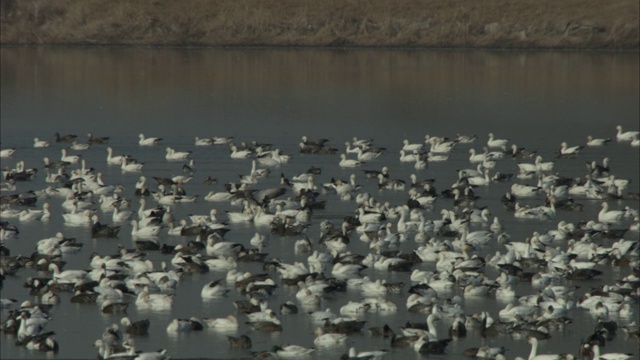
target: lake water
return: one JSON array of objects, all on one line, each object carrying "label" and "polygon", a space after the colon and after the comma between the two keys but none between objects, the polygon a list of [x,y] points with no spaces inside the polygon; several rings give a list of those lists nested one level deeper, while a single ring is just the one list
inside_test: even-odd
[{"label": "lake water", "polygon": [[[208,214],[210,209],[237,211],[236,205],[203,201],[209,190],[221,191],[224,183],[235,182],[252,168],[249,160],[231,160],[227,146],[195,147],[193,137],[233,136],[236,142],[267,142],[293,157],[289,164],[273,168],[270,175],[251,187],[261,189],[279,186],[280,172],[290,178],[314,165],[323,169],[315,185],[356,174],[358,183],[378,201],[401,205],[407,201],[407,191],[378,190],[376,181],[365,179],[360,169],[389,168],[391,177],[409,181],[409,174],[416,173],[420,179],[434,178],[437,191],[447,189],[457,178],[456,169],[475,167],[468,162],[470,147],[481,152],[490,132],[515,144],[537,151],[545,160],[556,160],[555,171],[568,178],[585,176],[585,162],[610,157],[612,175],[630,181],[628,192],[640,191],[639,150],[628,143],[614,141],[602,147],[583,149],[576,158],[555,159],[561,142],[583,146],[588,135],[615,139],[615,125],[622,125],[625,130],[637,130],[640,115],[638,53],[434,51],[398,50],[344,50],[56,48],[1,48],[1,148],[16,147],[15,156],[2,160],[2,167],[14,167],[19,159],[40,171],[34,181],[18,183],[18,192],[47,188],[42,157],[58,158],[63,144],[54,143],[54,132],[78,134],[81,143],[86,141],[85,133],[110,137],[110,146],[119,154],[130,154],[146,164],[142,173],[122,173],[118,167],[106,165],[106,145],[95,145],[86,151],[76,151],[111,184],[123,184],[125,198],[134,199],[134,185],[139,177],[182,175],[182,162],[167,162],[164,157],[165,146],[192,151],[196,168],[193,181],[184,186],[188,194],[200,196],[196,203],[172,205],[175,219],[186,218],[188,214]],[[249,351],[229,349],[226,335],[207,330],[171,336],[164,330],[173,318],[237,316],[242,323],[247,317],[237,313],[231,301],[246,298],[232,287],[227,298],[204,302],[199,294],[204,284],[225,274],[212,272],[202,275],[183,276],[170,312],[141,311],[132,303],[126,313],[132,319],[150,318],[152,326],[149,337],[136,338],[136,349],[148,351],[165,348],[173,358],[248,358]],[[80,253],[65,256],[66,269],[86,269],[91,252],[114,253],[118,244],[133,247],[129,225],[124,223],[119,239],[91,239],[89,229],[64,225],[60,198],[38,200],[38,206],[48,201],[54,210],[49,223],[10,221],[20,227],[19,237],[4,242],[13,254],[32,254],[36,242],[60,231],[85,243]],[[119,315],[102,315],[97,305],[70,304],[71,294],[61,294],[61,304],[54,306],[47,329],[56,331],[60,358],[93,358],[97,351],[91,346],[109,324],[120,321]],[[601,201],[575,197],[584,207],[583,212],[560,212],[554,221],[517,220],[498,201],[514,182],[532,184],[535,180],[515,180],[479,188],[477,207],[487,206],[502,222],[512,241],[522,241],[533,233],[554,229],[559,221],[596,220]],[[374,140],[374,145],[388,148],[383,155],[357,169],[340,169],[338,155],[301,155],[297,148],[302,136],[329,139],[328,145],[344,151],[344,142],[355,137]],[[457,133],[478,135],[476,142],[455,147],[447,162],[431,162],[426,170],[415,170],[411,164],[397,161],[403,139],[421,143],[425,135],[455,137]],[[250,335],[254,351],[267,350],[274,344],[313,345],[315,327],[304,312],[281,316],[283,332],[263,335],[243,323],[236,334]],[[407,320],[425,322],[425,315],[408,313],[405,304],[410,281],[408,274],[368,269],[363,273],[375,279],[406,282],[403,292],[386,296],[399,306],[396,314],[366,314],[367,327],[389,324],[397,333]],[[540,353],[576,352],[581,339],[590,335],[597,321],[581,308],[569,311],[574,322],[541,344]],[[464,359],[463,349],[482,345],[507,346],[507,358],[528,357],[530,347],[525,341],[506,335],[483,340],[475,328],[466,338],[454,340],[440,358]],[[388,343],[365,333],[350,336],[346,346],[314,352],[315,359],[339,358],[351,345],[360,350],[389,349],[386,359],[421,358],[412,348],[392,349]],[[313,213],[306,236],[317,243],[320,221],[330,218],[337,226],[345,215],[355,215],[356,202],[339,199],[335,194],[322,193],[328,207]],[[294,254],[293,243],[302,237],[273,237],[264,251],[287,262],[306,262],[307,254]],[[27,268],[5,280],[1,298],[31,299],[22,284],[28,276],[47,275]],[[606,273],[595,281],[573,281],[566,284],[580,286],[576,298],[595,286],[628,276],[632,269],[597,266]],[[464,300],[465,314],[488,310],[494,317],[507,304],[490,297]],[[270,229],[249,224],[233,224],[225,239],[247,245],[256,231],[268,234]],[[13,339],[2,334],[0,358],[42,358],[44,354],[13,346]],[[350,300],[361,300],[360,292],[352,291],[322,300],[320,307],[337,311]],[[638,342],[619,334],[604,350],[638,353]],[[267,302],[274,311],[286,300],[295,300],[296,287],[281,286]],[[441,209],[454,209],[451,199],[440,198],[424,217],[438,220]],[[144,148],[137,145],[137,133],[163,138],[161,146]],[[368,245],[353,234],[349,247],[353,253],[368,254]],[[517,173],[515,160],[498,160],[496,171]],[[638,207],[637,200],[608,201],[611,208]],[[48,149],[33,149],[33,137],[53,141]],[[164,231],[160,243],[181,244],[191,239],[167,236]],[[171,256],[148,252],[156,268]],[[534,294],[531,284],[518,284],[517,295]],[[262,272],[260,264],[239,264],[239,270]],[[446,337],[451,318],[438,323],[440,337]],[[399,248],[408,253],[417,246],[411,236]],[[502,244],[490,243],[482,254],[506,250]],[[420,270],[435,270],[434,262],[416,265]],[[219,179],[217,185],[202,184],[208,175]],[[621,325],[638,320],[637,302],[633,318],[620,320]],[[493,280],[499,272],[487,266],[486,275]],[[638,241],[638,232],[627,232],[625,239]],[[541,198],[523,202],[539,206]],[[459,288],[443,297],[463,294]],[[98,211],[105,223],[111,215]],[[595,241],[609,247],[605,239]]]}]

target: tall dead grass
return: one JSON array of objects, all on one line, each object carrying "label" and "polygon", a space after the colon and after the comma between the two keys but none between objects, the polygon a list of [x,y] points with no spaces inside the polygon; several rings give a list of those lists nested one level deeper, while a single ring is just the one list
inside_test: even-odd
[{"label": "tall dead grass", "polygon": [[635,0],[604,1],[598,0],[482,0],[319,0],[189,0],[171,1],[149,0],[3,0],[0,4],[0,44],[136,45],[187,46],[348,46],[536,48],[594,48],[639,49],[639,2]]}]

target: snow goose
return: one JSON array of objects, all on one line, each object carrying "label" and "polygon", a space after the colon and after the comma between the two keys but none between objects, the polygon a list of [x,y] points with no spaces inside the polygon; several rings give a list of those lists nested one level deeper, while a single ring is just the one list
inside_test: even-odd
[{"label": "snow goose", "polygon": [[426,141],[431,144],[430,152],[437,153],[449,153],[456,146],[458,142],[457,140],[449,141],[444,141],[442,140],[438,137],[432,137]]},{"label": "snow goose", "polygon": [[149,294],[149,286],[144,286],[143,290],[138,293],[135,303],[138,308],[143,309],[165,310],[171,308],[173,303],[173,295],[165,294]]},{"label": "snow goose", "polygon": [[32,337],[39,336],[37,335],[41,334],[48,321],[48,319],[41,317],[35,317],[33,316],[29,317],[28,312],[22,311],[17,319],[21,322],[17,330],[17,338],[20,343]]},{"label": "snow goose", "polygon": [[472,143],[479,137],[476,135],[471,135],[457,134],[455,139],[458,143],[465,144]]},{"label": "snow goose", "polygon": [[226,272],[233,269],[237,269],[237,263],[233,256],[216,258],[205,260],[205,263],[211,271]]},{"label": "snow goose", "polygon": [[489,133],[489,138],[487,142],[487,146],[490,148],[499,148],[506,147],[509,141],[509,139],[494,139],[494,135],[493,133]]},{"label": "snow goose", "polygon": [[197,146],[211,146],[214,144],[213,139],[209,138],[201,138],[197,136],[195,137],[194,138],[194,145]]},{"label": "snow goose", "polygon": [[59,161],[66,162],[72,164],[78,163],[81,157],[78,155],[67,155],[66,149],[61,149],[61,160]]},{"label": "snow goose", "polygon": [[76,142],[78,141],[73,141],[70,146],[70,148],[71,150],[80,151],[88,150],[90,148],[90,144],[80,143]]},{"label": "snow goose", "polygon": [[183,160],[188,158],[192,153],[192,151],[177,151],[171,147],[168,147],[165,149],[166,153],[165,158],[170,161],[177,160]]},{"label": "snow goose", "polygon": [[363,359],[378,360],[382,360],[389,350],[383,350],[361,351],[357,351],[355,347],[351,347],[348,352],[349,353],[344,354],[339,358],[342,360],[354,360]]},{"label": "snow goose", "polygon": [[[447,161],[449,157],[449,154],[445,153],[439,153],[428,152],[426,155],[426,160],[432,162],[440,162]],[[420,157],[421,157],[418,153],[418,159],[416,159],[417,162]]]},{"label": "snow goose", "polygon": [[238,321],[236,317],[232,315],[227,316],[222,318],[207,318],[203,319],[204,323],[211,329],[218,331],[231,331],[235,332],[238,328]]},{"label": "snow goose", "polygon": [[538,344],[538,339],[534,336],[528,336],[527,338],[528,342],[531,346],[531,350],[527,360],[560,360],[566,358],[564,354],[537,354]]},{"label": "snow goose", "polygon": [[68,270],[60,271],[60,269],[56,263],[50,263],[48,268],[50,272],[53,272],[53,278],[57,281],[63,283],[76,283],[86,278],[87,276],[87,271],[83,270]]},{"label": "snow goose", "polygon": [[141,146],[150,146],[154,145],[159,144],[162,139],[163,138],[153,137],[146,138],[144,134],[140,133],[138,136],[139,139],[138,144]]},{"label": "snow goose", "polygon": [[613,353],[601,354],[600,352],[600,348],[598,344],[593,344],[592,343],[591,348],[593,352],[593,360],[625,360],[630,359],[633,355],[634,354],[620,353]]},{"label": "snow goose", "polygon": [[[417,158],[415,163],[414,165],[414,169],[419,170],[426,169],[428,165],[428,161],[420,158]],[[429,154],[431,154],[430,152]]]},{"label": "snow goose", "polygon": [[485,161],[486,157],[484,153],[476,154],[476,150],[472,148],[468,150],[470,154],[469,158],[469,162],[472,163],[482,163]]},{"label": "snow goose", "polygon": [[91,225],[91,216],[93,215],[93,211],[88,209],[82,211],[77,211],[77,207],[69,213],[64,213],[63,216],[66,225]]},{"label": "snow goose", "polygon": [[231,152],[230,157],[233,159],[244,159],[248,157],[253,154],[253,151],[248,149],[239,149],[236,145],[232,145],[230,148]]},{"label": "snow goose", "polygon": [[569,147],[566,142],[562,142],[561,145],[560,151],[560,155],[567,156],[571,156],[576,155],[585,147],[583,146],[573,146]]},{"label": "snow goose", "polygon": [[341,153],[340,158],[339,166],[344,168],[347,167],[356,167],[362,165],[362,162],[354,159],[348,159],[346,158],[346,154],[342,154]]},{"label": "snow goose", "polygon": [[[127,356],[134,355],[134,360],[166,360],[170,359],[166,349],[164,349],[157,351],[145,352],[139,351],[138,352],[134,346],[134,341],[130,338],[123,342],[122,345],[126,350]],[[117,358],[121,358],[118,356],[114,357]],[[115,354],[113,355],[117,355],[119,354]]]},{"label": "snow goose", "polygon": [[383,153],[381,152],[365,151],[360,148],[357,148],[357,160],[361,162],[371,161],[376,159]]},{"label": "snow goose", "polygon": [[484,172],[484,176],[467,177],[466,179],[469,185],[474,186],[485,186],[490,184],[491,180],[489,176],[489,170],[485,168]]},{"label": "snow goose", "polygon": [[520,197],[533,197],[538,196],[541,192],[542,191],[541,187],[521,184],[513,184],[511,187],[511,194],[519,198]]},{"label": "snow goose", "polygon": [[350,146],[353,145],[349,142],[345,142],[345,152],[348,153],[358,153],[359,150],[361,150],[360,147],[354,145],[354,147]]},{"label": "snow goose", "polygon": [[400,150],[400,159],[399,157],[400,162],[410,162],[415,163],[419,157],[419,153],[416,151],[409,154],[406,153],[405,150]]},{"label": "snow goose", "polygon": [[37,220],[45,221],[49,220],[51,215],[50,210],[50,203],[44,203],[42,210],[35,210],[27,209],[20,212],[18,217],[20,222],[27,222]]},{"label": "snow goose", "polygon": [[45,148],[50,146],[50,142],[42,140],[41,140],[37,137],[33,139],[34,142],[33,147],[36,148]]},{"label": "snow goose", "polygon": [[588,135],[587,138],[586,146],[591,146],[589,147],[598,146],[602,146],[613,140],[610,138],[594,138],[590,135]]},{"label": "snow goose", "polygon": [[357,137],[353,137],[352,139],[352,143],[354,146],[367,148],[372,146],[373,140],[371,139],[358,139]]},{"label": "snow goose", "polygon": [[617,132],[616,139],[619,141],[630,141],[636,139],[640,136],[640,131],[631,131],[623,132],[622,127],[621,125],[617,125],[616,128]]},{"label": "snow goose", "polygon": [[130,172],[137,172],[141,171],[144,165],[144,163],[140,163],[126,159],[124,159],[121,163],[121,169],[123,173]]},{"label": "snow goose", "polygon": [[598,221],[602,223],[617,223],[621,222],[626,212],[622,210],[608,210],[608,203],[602,201],[601,205],[602,209],[600,211],[598,215]]},{"label": "snow goose", "polygon": [[406,152],[421,151],[424,145],[425,144],[419,143],[412,143],[414,144],[409,143],[409,140],[405,139],[403,141],[403,145],[402,150],[404,150]]},{"label": "snow goose", "polygon": [[348,335],[344,334],[323,332],[322,328],[317,328],[315,332],[316,336],[314,340],[314,345],[318,347],[328,348],[345,344],[347,339]]},{"label": "snow goose", "polygon": [[261,178],[265,177],[270,174],[271,170],[258,168],[256,166],[256,161],[252,159],[252,165],[251,169],[250,176],[257,178]]},{"label": "snow goose", "polygon": [[6,158],[10,157],[15,153],[16,149],[14,148],[10,148],[8,149],[4,149],[0,150],[0,158]]},{"label": "snow goose", "polygon": [[315,348],[308,348],[298,345],[284,345],[282,346],[275,346],[272,348],[272,352],[275,352],[277,356],[282,359],[297,359],[305,357],[309,357],[311,353],[315,352]]},{"label": "snow goose", "polygon": [[385,178],[383,174],[379,174],[378,177],[378,188],[381,189],[387,189],[400,191],[404,191],[405,187],[405,181],[398,179],[393,179]]},{"label": "snow goose", "polygon": [[224,137],[214,136],[212,137],[213,143],[213,145],[226,145],[230,143],[234,138],[235,137]]},{"label": "snow goose", "polygon": [[133,215],[133,211],[129,210],[120,210],[120,206],[115,205],[113,208],[112,220],[114,223],[127,221],[127,220],[131,219],[132,215]]},{"label": "snow goose", "polygon": [[107,154],[107,164],[112,165],[121,165],[123,161],[127,160],[127,156],[123,155],[121,155],[113,156],[113,151],[112,147],[108,147],[106,148]]},{"label": "snow goose", "polygon": [[155,237],[159,235],[162,228],[162,226],[158,225],[151,225],[139,228],[139,223],[135,220],[131,220],[130,224],[132,225],[132,229],[131,233],[132,237]]}]

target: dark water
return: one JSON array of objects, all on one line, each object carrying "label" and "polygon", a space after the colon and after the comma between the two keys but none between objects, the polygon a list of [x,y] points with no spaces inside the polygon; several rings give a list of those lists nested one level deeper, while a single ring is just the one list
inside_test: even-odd
[{"label": "dark water", "polygon": [[[380,158],[362,167],[370,170],[388,166],[393,177],[409,181],[409,174],[436,179],[436,189],[443,190],[457,179],[456,169],[469,167],[468,148],[481,149],[490,133],[536,151],[547,160],[553,160],[562,140],[572,145],[584,144],[586,136],[615,137],[615,125],[637,131],[639,115],[638,53],[611,53],[404,51],[233,50],[22,48],[1,48],[1,147],[17,147],[16,156],[2,160],[2,166],[14,167],[18,159],[41,171],[34,181],[18,184],[19,192],[46,188],[42,157],[59,158],[61,143],[46,149],[33,149],[32,137],[53,141],[53,132],[78,134],[84,143],[86,132],[109,137],[115,152],[131,154],[145,163],[144,176],[169,176],[181,174],[182,162],[166,162],[163,148],[169,144],[178,150],[192,150],[196,166],[195,179],[186,185],[187,193],[201,196],[196,203],[171,206],[177,220],[214,209],[238,211],[232,204],[203,202],[204,195],[250,171],[249,160],[230,160],[226,146],[193,147],[193,137],[234,136],[237,141],[269,142],[294,158],[289,164],[273,169],[271,175],[253,186],[258,189],[278,186],[280,172],[290,177],[316,165],[324,169],[315,185],[355,173],[364,190],[380,201],[400,205],[406,201],[406,192],[378,191],[375,181],[364,179],[360,169],[339,169],[337,155],[300,155],[297,148],[302,135],[330,138],[329,145],[344,150],[343,143],[353,137],[374,139],[374,144],[388,149]],[[127,312],[131,319],[150,318],[153,325],[149,337],[136,339],[136,348],[148,351],[166,347],[173,358],[249,358],[249,352],[229,349],[226,335],[208,331],[170,336],[165,330],[172,318],[219,317],[237,313],[231,301],[244,298],[235,288],[223,300],[203,301],[199,294],[204,284],[225,274],[215,272],[183,277],[170,312],[141,311],[132,303]],[[92,345],[107,326],[120,320],[120,315],[102,315],[97,305],[70,304],[70,294],[62,294],[61,304],[55,306],[47,329],[56,331],[60,358],[93,358],[96,352]],[[119,243],[132,247],[129,224],[125,224],[118,240],[91,240],[87,229],[63,225],[59,198],[51,198],[52,220],[47,223],[18,224],[21,234],[5,243],[14,254],[30,254],[36,242],[59,231],[82,240],[84,247],[79,253],[66,256],[67,268],[86,268],[91,252],[111,253]],[[486,206],[499,218],[514,241],[555,228],[558,221],[596,220],[600,201],[577,198],[585,207],[582,213],[561,213],[552,221],[520,221],[505,211],[497,200],[513,183],[494,183],[478,190],[479,206]],[[576,159],[556,159],[556,171],[567,177],[584,176],[585,162],[609,157],[615,177],[632,179],[628,191],[639,192],[638,149],[615,141],[601,148],[585,148]],[[403,138],[418,143],[426,134],[453,137],[458,133],[479,135],[474,144],[456,146],[447,162],[430,164],[428,169],[415,171],[411,164],[397,162]],[[264,350],[283,342],[312,347],[315,326],[304,313],[282,316],[283,333],[261,334],[243,324],[235,335],[247,333],[253,339],[253,350]],[[588,336],[596,322],[584,309],[573,309],[570,314],[575,322],[540,345],[540,353],[576,352],[581,338]],[[529,344],[506,335],[483,341],[476,328],[467,338],[451,342],[444,357],[462,359],[464,349],[485,344],[508,347],[507,358],[528,356]],[[116,167],[106,165],[104,144],[81,153],[88,165],[103,173],[106,183],[125,185],[124,197],[133,199],[133,186],[140,174],[122,172]],[[334,194],[322,194],[328,208],[314,213],[307,234],[312,241],[319,239],[319,221],[330,218],[336,223],[355,210],[355,202],[339,200]],[[424,315],[407,313],[405,292],[386,296],[399,306],[396,314],[366,314],[367,327],[388,324],[396,331],[407,321],[425,321]],[[363,351],[390,347],[388,343],[364,333],[350,337],[346,346],[314,353],[316,359],[337,358],[352,345]],[[306,261],[307,256],[293,253],[294,238],[272,237],[266,252],[287,262]],[[46,275],[25,268],[5,281],[2,298],[29,299],[22,284],[27,276]],[[493,298],[465,299],[465,314],[487,310],[495,316],[506,304]],[[1,358],[40,358],[45,355],[14,346],[11,338],[2,335]],[[269,229],[234,224],[225,239],[247,245],[254,232],[268,233]],[[582,295],[588,288],[627,276],[631,269],[602,267],[605,276],[593,282],[576,282]],[[319,308],[336,311],[349,301],[363,298],[358,291],[323,300]],[[621,334],[607,345],[606,351],[637,352],[637,340],[628,341]],[[268,301],[275,311],[281,302],[294,298],[297,288],[283,286]],[[408,275],[370,269],[364,273],[371,277],[410,283]],[[151,148],[137,146],[137,133],[163,138],[163,145]],[[438,219],[441,209],[453,209],[451,200],[438,199],[433,210],[424,213],[428,219]],[[413,349],[393,349],[386,358],[421,358]],[[495,169],[505,173],[518,172],[514,161],[502,160]],[[369,245],[352,237],[350,250],[366,255]],[[636,200],[609,201],[612,208],[639,207]],[[156,267],[171,258],[157,253],[148,254]],[[178,244],[186,240],[162,234],[160,243]],[[535,293],[529,284],[518,284],[518,296]],[[439,334],[444,337],[451,320],[447,318],[438,325]],[[218,186],[201,184],[206,175],[219,178]],[[238,270],[261,271],[259,264],[241,264]],[[492,243],[485,252],[504,251],[504,246]],[[400,246],[407,252],[417,245],[411,239]],[[434,263],[423,263],[416,268],[433,271]],[[625,239],[638,241],[638,233],[628,232]],[[637,305],[633,319],[620,319],[622,325],[639,317]],[[497,276],[495,269],[486,269],[489,279]],[[463,293],[459,289],[447,296]]]}]

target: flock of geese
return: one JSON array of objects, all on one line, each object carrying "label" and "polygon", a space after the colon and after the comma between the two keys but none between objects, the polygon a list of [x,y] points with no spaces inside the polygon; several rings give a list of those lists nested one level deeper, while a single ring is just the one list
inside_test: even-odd
[{"label": "flock of geese", "polygon": [[[638,205],[638,194],[628,190],[629,180],[616,177],[609,160],[587,162],[583,178],[565,178],[553,159],[545,161],[540,154],[489,134],[482,154],[469,147],[481,141],[477,136],[459,135],[452,139],[428,135],[418,144],[405,140],[395,149],[376,146],[372,140],[352,138],[341,152],[325,139],[301,138],[298,155],[288,155],[266,143],[235,143],[233,137],[195,138],[193,146],[228,148],[230,159],[251,162],[251,171],[220,190],[197,195],[188,191],[191,180],[216,187],[217,179],[199,175],[191,155],[195,152],[165,147],[165,159],[183,164],[183,175],[167,178],[150,174],[134,156],[114,153],[109,137],[88,137],[82,144],[76,135],[55,134],[53,142],[35,138],[32,147],[43,150],[43,166],[28,169],[16,148],[2,149],[0,285],[27,266],[46,274],[25,280],[25,300],[2,298],[0,305],[7,314],[0,328],[6,341],[11,335],[17,345],[36,351],[56,352],[60,349],[54,331],[46,328],[64,292],[71,292],[71,302],[86,305],[120,318],[94,342],[100,359],[163,359],[183,355],[136,349],[135,338],[155,332],[183,333],[207,329],[227,335],[230,348],[243,350],[257,358],[297,359],[316,354],[328,347],[348,347],[341,359],[383,359],[393,348],[408,347],[423,355],[450,354],[449,344],[473,332],[482,336],[484,345],[466,350],[464,355],[480,358],[521,359],[493,341],[499,335],[526,340],[531,347],[526,360],[589,358],[613,360],[633,357],[605,346],[618,335],[638,342],[637,308],[640,295],[640,264],[638,258],[638,209],[632,206],[616,207],[620,200]],[[218,318],[174,319],[166,325],[152,324],[148,319],[129,319],[125,312],[129,306],[156,311],[171,309],[183,277],[193,274],[212,274],[200,293],[204,300],[229,297],[234,289],[247,298],[234,301],[237,313]],[[66,225],[85,226],[90,238],[132,238],[133,249],[114,243],[110,254],[83,253],[83,239],[65,237],[62,230],[45,239],[20,238],[20,227],[38,227],[58,216]],[[283,332],[282,316],[307,316],[317,327],[313,344],[285,344],[258,351],[252,348],[251,332]],[[500,182],[511,182],[510,191],[500,197],[501,205],[516,219],[541,223],[540,229],[524,239],[512,238],[503,223],[483,202],[476,189]],[[578,354],[570,346],[564,354],[543,354],[538,345],[571,324],[569,314],[578,311],[592,317],[594,328],[585,330]],[[470,168],[458,170],[457,181],[450,186],[417,177],[436,162],[447,161],[452,152],[467,147]],[[313,159],[313,155],[338,156],[337,167],[355,171],[347,180],[328,175],[325,183],[317,183],[325,170],[314,166],[289,178],[284,172],[296,156]],[[615,138],[592,138],[580,145],[561,144],[556,156],[582,162],[584,147],[607,147],[613,140],[637,152],[639,133],[618,128]],[[415,170],[408,180],[393,178],[387,166],[371,169],[383,153],[398,151],[400,162]],[[365,322],[366,313],[394,314],[402,306],[414,317],[399,329]],[[316,221],[321,231],[317,237],[309,227],[333,200],[353,204],[353,210],[336,223],[329,220]],[[583,211],[579,199],[598,201],[602,206],[597,218],[574,224],[562,218],[564,212]],[[123,174],[140,174],[134,189],[106,182],[100,169],[119,166]],[[176,219],[172,209],[177,203],[204,202],[211,203],[211,213]],[[464,300],[496,298],[507,305],[498,313],[465,311]],[[285,255],[268,251],[273,237],[292,238],[292,250],[302,261],[284,262]],[[361,351],[349,345],[351,336],[365,332],[380,339],[381,349]],[[363,298],[338,308],[320,309],[325,300],[348,291],[360,292]],[[605,267],[624,267],[629,276],[608,280],[604,286],[591,287],[591,280],[601,275]],[[399,203],[378,202],[367,188],[401,193]],[[296,287],[295,296],[279,305],[269,301],[281,287]],[[236,225],[254,224],[255,236],[243,240],[232,237]],[[89,261],[85,269],[65,269],[66,258],[86,255]],[[105,151],[105,164],[87,164],[82,152]],[[163,147],[164,139],[138,135],[139,147]],[[33,242],[33,255],[11,253],[15,242]],[[406,273],[411,283],[389,282],[384,274],[390,272]],[[48,187],[35,191],[23,191],[31,184],[43,176]],[[246,262],[262,264],[263,273],[253,273],[241,270]],[[513,164],[514,173],[502,174],[494,170],[498,162]],[[370,251],[366,254],[353,252],[353,241],[362,241]],[[280,171],[278,187],[263,187],[264,179],[276,177]],[[406,294],[406,304],[391,302],[388,294]],[[147,258],[148,252],[159,252],[165,260],[156,263]],[[516,295],[516,287],[526,284],[530,295]],[[221,203],[229,204],[238,211],[218,211]],[[250,327],[250,332],[236,336],[243,323]],[[448,324],[447,334],[437,330],[440,322]],[[58,149],[61,159],[55,160],[49,149]],[[185,239],[176,245],[159,239]],[[487,248],[502,249],[491,255]],[[554,230],[541,230],[551,223]],[[436,202],[443,210],[434,212]]]}]

